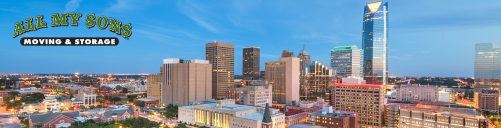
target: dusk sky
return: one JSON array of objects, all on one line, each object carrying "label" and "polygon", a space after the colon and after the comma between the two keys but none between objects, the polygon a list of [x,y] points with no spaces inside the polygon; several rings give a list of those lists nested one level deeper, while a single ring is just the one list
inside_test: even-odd
[{"label": "dusk sky", "polygon": [[[115,0],[103,2],[99,0],[70,0],[52,1],[26,0],[5,0],[0,3],[0,73],[158,73],[164,58],[205,59],[205,43],[216,41],[235,44],[235,75],[242,75],[242,47],[251,46],[261,47],[261,70],[264,70],[264,62],[278,60],[283,50],[292,51],[297,56],[304,43],[312,59],[323,62],[330,65],[330,51],[336,46],[356,45],[361,49],[362,39],[362,25],[364,5],[375,0],[251,0],[215,1],[209,0],[187,1]],[[433,0],[389,0],[389,8],[389,75],[400,76],[473,77],[474,67],[474,44],[492,42],[501,44],[501,1],[495,0],[482,1],[460,0],[441,1]],[[22,37],[116,37],[121,40],[119,46],[21,46],[19,42]],[[88,29],[85,25],[85,16],[92,13],[118,19],[124,24],[132,23],[132,34],[129,41],[106,29],[102,30],[96,27]],[[27,18],[34,18],[42,14],[49,27],[29,32],[13,39],[14,24]],[[50,27],[52,13],[83,13],[78,26]]]}]

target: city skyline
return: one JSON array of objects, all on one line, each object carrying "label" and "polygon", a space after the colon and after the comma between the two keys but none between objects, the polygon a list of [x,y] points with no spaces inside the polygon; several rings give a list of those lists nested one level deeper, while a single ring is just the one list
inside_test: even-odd
[{"label": "city skyline", "polygon": [[[91,73],[95,74],[124,73],[159,73],[156,65],[162,64],[161,60],[167,58],[183,58],[204,59],[204,44],[215,41],[235,44],[235,75],[242,75],[242,47],[252,46],[261,47],[261,65],[268,61],[277,60],[283,50],[299,53],[302,49],[302,45],[306,43],[306,48],[312,59],[326,63],[330,62],[330,51],[334,46],[361,45],[361,39],[363,5],[376,1],[330,1],[280,4],[268,1],[235,1],[224,3],[229,5],[218,11],[216,5],[222,3],[196,3],[188,1],[177,1],[161,3],[151,1],[143,3],[132,1],[109,2],[101,5],[94,5],[92,1],[75,2],[77,6],[71,6],[73,2],[66,1],[50,2],[10,1],[0,7],[1,12],[12,18],[0,19],[0,33],[4,43],[0,43],[0,54],[7,55],[0,58],[5,63],[0,63],[0,73]],[[473,77],[474,61],[474,43],[500,43],[496,31],[501,28],[497,11],[501,3],[489,2],[476,2],[477,7],[464,2],[426,1],[389,1],[391,7],[390,25],[389,68],[388,76],[425,76],[448,77]],[[98,34],[113,37],[117,36],[107,31],[82,27],[65,27],[44,29],[24,34],[16,38],[11,37],[14,28],[12,24],[37,15],[48,15],[55,12],[95,13],[99,15],[106,15],[134,25],[132,37],[128,40],[121,40],[120,46],[110,47],[23,47],[18,44],[19,38],[26,37],[71,36],[83,37]],[[143,13],[158,11],[155,7],[160,4],[168,6],[162,9],[167,14],[152,15]],[[44,21],[51,23],[50,18],[46,17]],[[127,10],[123,12],[115,11],[120,9]],[[75,31],[70,33],[60,31]],[[80,24],[86,22],[81,19]],[[263,65],[260,70],[264,71]]]}]

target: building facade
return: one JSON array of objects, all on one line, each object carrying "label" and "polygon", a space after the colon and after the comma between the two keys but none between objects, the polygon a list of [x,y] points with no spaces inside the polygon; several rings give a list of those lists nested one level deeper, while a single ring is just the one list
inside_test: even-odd
[{"label": "building facade", "polygon": [[144,98],[140,98],[138,99],[134,99],[134,102],[137,106],[137,103],[141,103],[146,107],[159,107],[159,105],[160,105],[158,100],[154,99]]},{"label": "building facade", "polygon": [[293,109],[288,109],[288,106],[284,106],[284,108],[279,108],[281,112],[285,114],[285,119],[286,127],[287,127],[299,124],[305,122],[307,122],[308,114],[307,112],[301,110]]},{"label": "building facade", "polygon": [[[281,114],[278,109],[269,108],[267,104],[265,108],[261,107],[242,105],[237,105],[233,99],[228,99],[226,100],[219,100],[215,103],[203,104],[187,106],[181,106],[178,111],[179,115],[178,120],[184,123],[191,124],[203,125],[212,127],[231,128],[262,128],[263,122],[267,124],[269,123],[270,128],[285,128],[285,116],[282,112]],[[265,115],[270,116],[264,120]]]},{"label": "building facade", "polygon": [[44,114],[38,115],[34,115],[28,116],[28,120],[29,124],[28,127],[31,128],[42,128],[40,127],[51,128],[67,127],[71,126],[77,119],[75,118],[80,117],[80,116],[78,111],[75,112],[67,113],[49,112]]},{"label": "building facade", "polygon": [[282,52],[282,56],[280,57],[295,57],[294,53],[292,52],[287,51],[289,50],[285,50]]},{"label": "building facade", "polygon": [[103,122],[106,122],[114,120],[115,121],[119,121],[131,118],[135,118],[135,119],[139,118],[140,110],[139,112],[139,107],[120,106],[113,106],[106,108],[106,111],[98,113],[99,120]]},{"label": "building facade", "polygon": [[474,78],[475,87],[474,85],[475,91],[479,92],[484,89],[499,90],[500,86],[501,72],[501,52],[500,45],[493,43],[476,43],[475,46],[475,51],[474,74]]},{"label": "building facade", "polygon": [[76,95],[76,99],[82,102],[83,102],[83,104],[87,106],[88,105],[95,105],[96,103],[96,94],[85,93],[81,93]]},{"label": "building facade", "polygon": [[388,115],[387,122],[384,124],[387,124],[388,128],[485,128],[489,127],[488,124],[488,119],[484,118],[481,114],[474,109],[464,108],[460,108],[442,107],[430,105],[424,105],[420,104],[416,105],[395,103],[387,104],[387,111],[385,111],[385,115]]},{"label": "building facade", "polygon": [[312,123],[317,126],[322,126],[328,128],[359,128],[358,119],[359,119],[358,115],[359,114],[355,112],[341,111],[338,110],[334,111],[332,107],[333,106],[324,106],[323,110],[321,111],[316,112],[308,114],[308,121]]},{"label": "building facade", "polygon": [[196,101],[205,101],[212,98],[213,90],[212,92],[213,87],[212,66],[207,60],[200,60],[192,59],[194,60],[184,61],[183,59],[173,58],[168,59],[164,59],[164,63],[161,71],[162,75],[163,82],[161,94],[162,96],[160,103],[165,106],[170,104],[182,106],[185,105],[189,105],[189,103]]},{"label": "building facade", "polygon": [[212,90],[211,88],[212,94],[212,98],[217,99],[223,99],[225,96],[227,90],[228,92],[228,87],[233,86],[234,76],[234,45],[221,42],[215,42],[211,43],[206,43],[206,60],[208,60],[212,67]]},{"label": "building facade", "polygon": [[272,97],[272,85],[265,81],[261,81],[252,85],[244,87],[230,87],[226,97],[226,99],[234,99],[236,104],[246,105],[262,107],[265,107],[266,103],[271,103],[273,98]]},{"label": "building facade", "polygon": [[359,113],[359,118],[358,123],[360,127],[367,128],[381,128],[383,121],[384,99],[384,85],[368,84],[335,84],[335,92],[331,98],[333,105],[336,110],[342,111],[355,112]]},{"label": "building facade", "polygon": [[300,79],[299,83],[300,85],[300,100],[308,100],[308,92],[310,87],[312,87],[308,85],[308,80],[309,68],[307,65],[311,64],[311,59],[309,54],[305,49],[305,45],[303,45],[303,50],[298,54],[297,58],[301,59],[300,60]]},{"label": "building facade", "polygon": [[147,94],[148,98],[155,99],[161,101],[161,93],[162,75],[160,74],[150,74],[148,75],[147,84]]},{"label": "building facade", "polygon": [[377,2],[369,3],[365,5],[364,12],[363,26],[362,45],[364,53],[363,65],[364,71],[363,70],[365,82],[372,84],[382,84],[386,85],[388,80],[387,76],[388,76],[388,26],[388,3],[383,3],[383,1],[379,1]]},{"label": "building facade", "polygon": [[341,78],[344,77],[352,77],[363,78],[363,50],[358,48],[357,46],[338,46],[331,50],[331,68],[335,70],[336,72],[337,77]]},{"label": "building facade", "polygon": [[265,80],[272,84],[273,93],[273,103],[277,103],[286,104],[290,103],[293,101],[299,101],[299,66],[300,62],[299,58],[293,57],[283,57],[278,60],[280,61],[269,62],[265,62],[265,71],[266,75]]},{"label": "building facade", "polygon": [[480,110],[483,111],[488,111],[497,113],[499,110],[499,91],[497,90],[483,90],[480,92],[476,92],[474,97],[475,103],[475,108]]},{"label": "building facade", "polygon": [[244,47],[243,50],[243,60],[242,64],[243,64],[242,76],[242,80],[256,80],[260,78],[259,76],[260,62],[260,47],[255,47],[251,46],[253,47]]},{"label": "building facade", "polygon": [[317,101],[318,97],[319,98],[327,100],[324,102],[330,102],[330,90],[333,88],[335,80],[335,71],[327,65],[319,61],[313,61],[312,63],[308,64],[304,67],[304,72],[306,79],[305,78],[306,83],[304,86],[300,86],[300,100],[303,101]]},{"label": "building facade", "polygon": [[425,101],[430,101],[434,102],[439,101],[439,87],[438,87],[431,85],[421,85],[413,84],[415,85],[407,86],[396,86],[396,95],[397,101],[404,102],[409,102],[414,99],[416,100]]}]

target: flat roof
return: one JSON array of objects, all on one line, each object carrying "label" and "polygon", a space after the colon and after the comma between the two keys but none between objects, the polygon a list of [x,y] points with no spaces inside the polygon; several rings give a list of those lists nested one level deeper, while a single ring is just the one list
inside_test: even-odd
[{"label": "flat roof", "polygon": [[135,100],[144,101],[158,101],[154,99],[142,98],[137,99]]},{"label": "flat roof", "polygon": [[[222,110],[233,111],[240,111],[252,109],[258,108],[265,109],[262,107],[251,106],[243,105],[239,105],[235,104],[231,105],[226,105],[222,107],[216,107],[216,103],[211,103],[207,104],[195,105],[198,106],[210,108],[213,108]],[[270,110],[278,110],[276,109],[270,108]],[[230,108],[235,108],[233,109]]]}]

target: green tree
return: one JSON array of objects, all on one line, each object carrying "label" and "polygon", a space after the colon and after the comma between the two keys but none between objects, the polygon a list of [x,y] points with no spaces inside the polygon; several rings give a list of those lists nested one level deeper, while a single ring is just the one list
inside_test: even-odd
[{"label": "green tree", "polygon": [[134,123],[132,127],[133,128],[140,128],[140,125],[136,123]]},{"label": "green tree", "polygon": [[81,109],[85,110],[86,108],[86,106],[82,105],[78,107],[82,108]]},{"label": "green tree", "polygon": [[60,112],[63,112],[65,110],[63,109],[59,109]]},{"label": "green tree", "polygon": [[74,110],[74,107],[69,107],[69,110]]},{"label": "green tree", "polygon": [[140,102],[136,102],[135,105],[142,108],[145,106],[144,103]]},{"label": "green tree", "polygon": [[74,98],[74,97],[73,93],[71,93],[69,98],[72,99],[70,98]]},{"label": "green tree", "polygon": [[15,102],[16,97],[20,95],[20,93],[16,91],[10,91],[12,92],[8,92],[8,94],[11,94],[13,99],[14,99]]},{"label": "green tree", "polygon": [[88,109],[92,109],[97,108],[93,105],[88,107],[90,108]]}]

